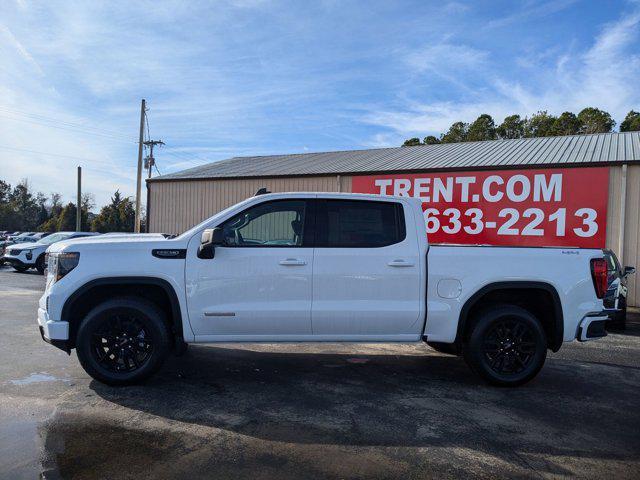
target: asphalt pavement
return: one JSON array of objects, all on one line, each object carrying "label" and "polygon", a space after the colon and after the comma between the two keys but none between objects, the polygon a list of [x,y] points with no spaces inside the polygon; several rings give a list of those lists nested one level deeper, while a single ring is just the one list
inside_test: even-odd
[{"label": "asphalt pavement", "polygon": [[0,266],[0,478],[228,478],[271,479],[304,478],[402,478],[519,477],[640,478],[640,317],[632,314],[628,330],[596,342],[567,344],[557,354],[550,354],[540,375],[527,385],[512,390],[487,386],[471,373],[460,358],[439,354],[425,345],[334,345],[237,345],[191,346],[184,357],[170,359],[156,376],[142,386],[111,388],[92,380],[80,367],[73,352],[71,356],[41,341],[35,319],[38,299],[44,287],[43,277],[34,273],[21,274]]}]

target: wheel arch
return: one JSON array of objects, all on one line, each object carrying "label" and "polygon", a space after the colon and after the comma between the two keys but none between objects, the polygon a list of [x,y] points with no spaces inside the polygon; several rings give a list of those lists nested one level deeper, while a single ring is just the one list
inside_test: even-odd
[{"label": "wheel arch", "polygon": [[[74,347],[79,325],[83,318],[82,313],[87,313],[90,305],[121,293],[130,295],[138,287],[138,293],[147,292],[141,296],[157,302],[167,303],[161,306],[169,307],[171,331],[176,348],[184,344],[182,313],[180,305],[175,289],[168,281],[157,277],[131,276],[123,276],[121,277],[105,277],[92,280],[79,287],[65,302],[62,309],[61,318],[69,321],[69,349]],[[152,298],[148,297],[153,288],[156,296]],[[89,298],[98,300],[89,303]],[[161,292],[164,297],[157,297]],[[92,295],[98,293],[97,298]]]},{"label": "wheel arch", "polygon": [[519,292],[519,299],[528,294],[533,298],[543,292],[550,301],[553,316],[551,324],[543,318],[539,318],[540,308],[533,312],[530,305],[522,305],[517,302],[513,304],[521,306],[537,316],[545,328],[548,339],[549,348],[554,352],[558,351],[563,342],[564,330],[564,320],[561,300],[556,288],[547,282],[533,281],[506,281],[488,284],[482,287],[469,298],[462,307],[459,318],[455,343],[460,347],[473,320],[472,315],[474,308],[478,308],[482,305],[484,300],[489,301],[498,294]]}]

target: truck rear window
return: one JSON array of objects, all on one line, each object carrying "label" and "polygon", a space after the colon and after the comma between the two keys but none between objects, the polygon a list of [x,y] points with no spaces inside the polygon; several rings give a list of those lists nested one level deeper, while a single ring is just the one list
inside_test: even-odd
[{"label": "truck rear window", "polygon": [[319,202],[319,208],[316,227],[316,247],[340,248],[371,248],[387,246],[403,241],[406,235],[402,205],[398,203],[391,202],[348,200],[324,200]]}]

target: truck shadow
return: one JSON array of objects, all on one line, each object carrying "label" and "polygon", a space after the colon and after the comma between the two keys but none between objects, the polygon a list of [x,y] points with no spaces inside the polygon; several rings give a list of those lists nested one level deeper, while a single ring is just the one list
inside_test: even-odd
[{"label": "truck shadow", "polygon": [[[459,358],[428,353],[426,347],[423,354],[394,355],[302,353],[193,346],[185,357],[171,360],[158,375],[143,386],[111,388],[94,381],[90,388],[103,399],[128,408],[173,420],[221,429],[258,439],[292,444],[401,447],[444,447],[477,451],[509,463],[523,464],[522,455],[537,458],[540,470],[553,474],[567,474],[561,460],[540,460],[542,456],[550,458],[605,458],[612,462],[636,459],[640,448],[640,417],[634,412],[640,372],[609,372],[606,383],[588,367],[560,361],[549,362],[538,378],[519,389],[497,389],[482,384]],[[597,439],[598,448],[584,438]],[[609,401],[616,398],[615,408]],[[585,422],[585,418],[598,420]]]},{"label": "truck shadow", "polygon": [[635,312],[627,312],[626,327],[624,330],[618,330],[612,329],[611,333],[623,335],[628,336],[640,337],[640,314]]}]

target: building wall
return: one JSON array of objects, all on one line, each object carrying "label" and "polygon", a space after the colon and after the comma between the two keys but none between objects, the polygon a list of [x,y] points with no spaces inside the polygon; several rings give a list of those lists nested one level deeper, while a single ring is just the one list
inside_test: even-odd
[{"label": "building wall", "polygon": [[[610,168],[608,213],[607,238],[606,246],[614,251],[619,258],[621,264],[638,267],[640,263],[640,165],[628,165],[626,177],[625,216],[623,225],[621,225],[621,214],[623,183],[623,168],[619,166]],[[640,288],[639,273],[629,277],[629,294],[628,299],[629,305],[640,306]],[[621,230],[624,230],[624,241],[621,242]]]},{"label": "building wall", "polygon": [[[178,234],[225,208],[251,196],[262,186],[274,192],[301,191],[351,192],[351,176],[317,176],[315,177],[296,177],[252,179],[204,180],[165,182],[150,182],[149,187],[149,211],[150,231]],[[627,169],[626,184],[626,203],[624,225],[624,242],[620,242],[621,225],[620,221],[623,185],[623,170],[621,166],[610,167],[608,213],[606,246],[616,252],[622,264],[638,267],[640,263],[640,165],[629,165]],[[640,306],[640,282],[636,280],[640,272],[629,279],[629,305]]]},{"label": "building wall", "polygon": [[258,189],[264,187],[273,192],[303,191],[322,192],[351,191],[351,177],[319,176],[317,177],[303,177],[260,179],[231,179],[167,182],[150,182],[149,187],[149,209],[150,231],[177,234],[183,232],[201,221],[230,206],[254,195]]}]

